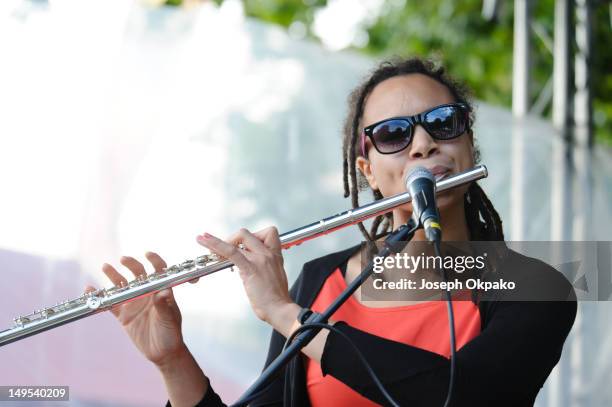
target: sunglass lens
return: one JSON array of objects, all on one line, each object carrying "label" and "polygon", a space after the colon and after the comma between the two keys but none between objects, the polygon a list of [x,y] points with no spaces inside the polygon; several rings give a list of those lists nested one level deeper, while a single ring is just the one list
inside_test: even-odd
[{"label": "sunglass lens", "polygon": [[400,151],[410,144],[411,138],[411,127],[410,123],[404,120],[390,120],[377,125],[372,131],[372,137],[375,145],[378,150],[383,153],[392,153]]},{"label": "sunglass lens", "polygon": [[458,136],[464,133],[466,129],[467,119],[465,111],[459,107],[455,106],[444,106],[429,112],[425,117],[425,125],[429,133],[436,139],[450,139]]}]

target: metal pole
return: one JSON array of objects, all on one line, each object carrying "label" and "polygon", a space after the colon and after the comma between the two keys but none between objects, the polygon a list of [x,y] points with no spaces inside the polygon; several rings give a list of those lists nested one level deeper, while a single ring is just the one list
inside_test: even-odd
[{"label": "metal pole", "polygon": [[569,131],[570,117],[570,90],[569,86],[570,78],[570,20],[571,0],[556,0],[555,5],[554,28],[553,77],[553,108],[552,114],[554,127],[562,134],[565,139],[569,140],[572,137]]},{"label": "metal pole", "polygon": [[[515,0],[514,6],[513,78],[512,109],[514,118],[520,119],[526,116],[529,111],[530,68],[530,0]],[[527,227],[524,214],[525,210],[526,163],[525,144],[525,123],[521,120],[515,120],[513,124],[512,145],[512,181],[511,185],[512,195],[511,209],[512,229],[511,236],[514,241],[524,240]]]},{"label": "metal pole", "polygon": [[576,90],[574,98],[574,107],[575,139],[577,144],[591,149],[593,143],[592,106],[592,96],[591,89],[590,70],[592,47],[592,34],[591,30],[592,18],[591,6],[589,0],[576,0],[576,43],[577,47],[575,57],[575,84]]},{"label": "metal pole", "polygon": [[515,0],[514,5],[514,33],[513,56],[513,79],[512,108],[514,117],[519,118],[523,117],[528,113],[529,109],[530,71],[530,33],[529,29],[530,25],[530,0]]}]

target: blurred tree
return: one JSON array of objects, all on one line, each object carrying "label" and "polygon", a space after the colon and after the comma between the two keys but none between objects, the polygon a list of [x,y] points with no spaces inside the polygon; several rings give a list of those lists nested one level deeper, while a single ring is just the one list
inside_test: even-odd
[{"label": "blurred tree", "polygon": [[[379,58],[395,55],[416,55],[428,57],[444,64],[453,75],[465,81],[474,91],[476,97],[489,103],[507,106],[511,105],[512,75],[513,2],[500,1],[494,17],[490,22],[482,16],[483,0],[435,0],[427,1],[405,0],[380,0],[380,10],[375,19],[365,21],[362,28],[366,38],[361,38],[353,48]],[[601,0],[592,0],[593,18],[592,86],[593,96],[595,136],[597,141],[612,145],[612,69],[612,54],[609,47],[611,36],[611,21],[609,1]],[[243,0],[246,15],[289,28],[296,23],[305,28],[306,35],[317,40],[313,27],[317,11],[327,6],[328,0]],[[539,35],[533,36],[532,63],[532,101],[535,101],[552,74],[553,58],[546,44],[546,38],[552,39],[554,20],[554,0],[541,0],[533,4],[533,25],[537,27]],[[550,116],[550,103],[543,110],[544,116]],[[177,4],[182,0],[168,0],[167,4]],[[218,5],[224,0],[213,0]]]}]

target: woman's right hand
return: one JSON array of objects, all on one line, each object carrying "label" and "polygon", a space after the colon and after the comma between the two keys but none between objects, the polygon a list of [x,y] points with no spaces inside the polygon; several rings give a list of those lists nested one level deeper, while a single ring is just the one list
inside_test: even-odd
[{"label": "woman's right hand", "polygon": [[[132,341],[144,356],[160,368],[174,359],[188,351],[183,341],[181,327],[182,317],[171,288],[168,288],[153,294],[114,306],[111,311],[121,324]],[[101,269],[115,286],[127,285],[128,280],[112,266],[105,263]],[[122,257],[120,261],[122,265],[129,269],[135,277],[146,274],[143,264],[131,257]],[[166,266],[166,262],[156,253],[148,252],[144,255],[153,266],[156,273],[161,272]],[[95,287],[87,286],[85,292],[94,291]]]}]

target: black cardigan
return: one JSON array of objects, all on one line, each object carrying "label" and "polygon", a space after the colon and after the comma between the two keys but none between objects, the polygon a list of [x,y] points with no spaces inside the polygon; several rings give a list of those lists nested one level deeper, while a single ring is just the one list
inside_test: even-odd
[{"label": "black cardigan", "polygon": [[[577,306],[572,286],[560,273],[545,263],[511,251],[503,264],[515,281],[529,281],[530,287],[556,287],[555,292],[567,301],[513,301],[483,300],[478,303],[481,320],[481,333],[457,351],[455,383],[452,406],[532,406],[539,390],[559,360],[564,342],[574,322]],[[361,331],[339,321],[335,326],[348,335],[364,354],[370,364],[394,399],[402,405],[419,406],[441,406],[446,398],[449,380],[449,359],[423,349],[390,340]],[[324,375],[330,374],[364,396],[383,405],[388,404],[340,335],[330,331],[323,352],[321,366]],[[307,262],[290,291],[292,299],[302,307],[310,307],[329,275],[338,267],[342,267],[360,246],[353,247]],[[294,406],[309,406],[303,359],[294,357],[290,385]],[[282,406],[285,375],[281,374],[250,406]],[[273,330],[265,366],[269,365],[283,348],[285,337]],[[225,406],[210,385],[207,392],[196,407]]]}]

